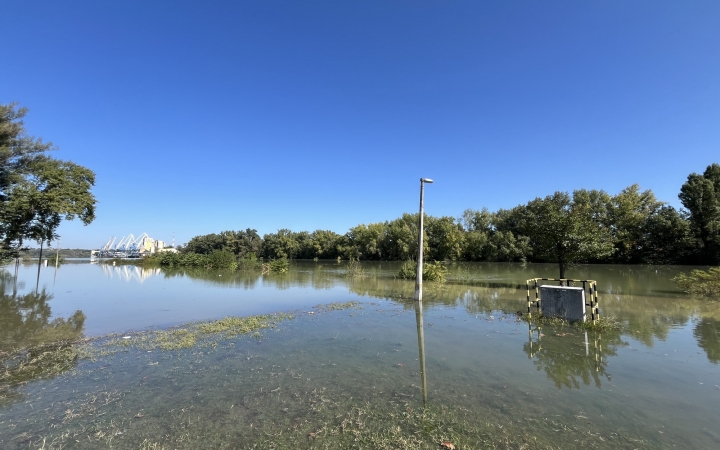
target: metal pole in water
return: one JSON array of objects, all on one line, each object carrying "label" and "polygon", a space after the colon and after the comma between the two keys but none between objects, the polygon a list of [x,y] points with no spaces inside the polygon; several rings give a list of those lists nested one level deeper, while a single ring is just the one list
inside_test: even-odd
[{"label": "metal pole in water", "polygon": [[415,292],[415,300],[420,301],[422,300],[422,290],[423,248],[424,226],[424,183],[433,183],[433,179],[421,178],[420,181],[421,185],[420,194],[419,223],[418,242],[418,255],[416,279]]}]

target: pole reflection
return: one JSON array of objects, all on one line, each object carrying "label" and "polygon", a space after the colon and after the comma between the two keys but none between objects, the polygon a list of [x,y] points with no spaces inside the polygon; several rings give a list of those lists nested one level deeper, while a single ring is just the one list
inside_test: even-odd
[{"label": "pole reflection", "polygon": [[[423,407],[427,407],[427,383],[426,376],[425,355],[424,336],[423,317],[422,300],[416,300],[415,303],[416,320],[418,341],[419,355],[420,370],[422,390]],[[422,287],[420,287],[420,295],[422,295]]]}]

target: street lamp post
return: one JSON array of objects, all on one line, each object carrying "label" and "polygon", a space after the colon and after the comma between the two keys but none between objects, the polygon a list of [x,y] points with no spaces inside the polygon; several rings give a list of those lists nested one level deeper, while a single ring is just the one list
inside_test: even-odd
[{"label": "street lamp post", "polygon": [[433,179],[421,178],[420,200],[419,221],[418,250],[417,272],[416,276],[415,295],[415,300],[422,301],[423,252],[423,239],[424,235],[423,231],[424,215],[423,209],[424,201],[424,183],[433,183]]}]

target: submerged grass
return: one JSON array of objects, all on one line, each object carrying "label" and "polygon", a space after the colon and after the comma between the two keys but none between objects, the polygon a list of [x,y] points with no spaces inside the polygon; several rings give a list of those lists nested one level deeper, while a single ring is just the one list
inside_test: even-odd
[{"label": "submerged grass", "polygon": [[120,350],[130,348],[138,348],[144,350],[152,350],[156,349],[168,351],[186,349],[198,346],[215,346],[220,340],[229,339],[254,332],[259,334],[259,330],[266,328],[274,328],[277,323],[294,318],[292,314],[276,314],[241,317],[228,317],[217,320],[205,322],[197,322],[181,325],[168,330],[152,331],[108,339],[101,345],[106,349]]},{"label": "submerged grass", "polygon": [[[274,328],[277,323],[295,317],[290,314],[273,314],[244,317],[227,317],[219,320],[186,324],[167,330],[161,330],[138,333],[126,336],[117,336],[93,339],[60,340],[0,351],[0,405],[16,397],[13,387],[29,381],[57,376],[75,368],[78,361],[85,359],[91,360],[134,348],[150,351],[155,350],[172,351],[192,348],[197,346],[214,347],[222,340],[252,333],[252,337],[261,338],[260,330],[267,328]],[[343,303],[327,305],[328,310],[350,308]],[[100,341],[101,345],[96,345],[95,341]]]},{"label": "submerged grass", "polygon": [[348,309],[356,308],[360,308],[360,302],[354,301],[349,301],[347,302],[336,302],[328,304],[321,305],[317,305],[313,308],[321,311],[332,311]]},{"label": "submerged grass", "polygon": [[522,314],[518,313],[520,320],[532,324],[540,325],[563,326],[569,326],[581,329],[596,331],[619,330],[622,328],[622,324],[614,318],[601,316],[594,321],[590,320],[584,322],[582,321],[571,321],[558,317],[543,316],[542,314]]}]

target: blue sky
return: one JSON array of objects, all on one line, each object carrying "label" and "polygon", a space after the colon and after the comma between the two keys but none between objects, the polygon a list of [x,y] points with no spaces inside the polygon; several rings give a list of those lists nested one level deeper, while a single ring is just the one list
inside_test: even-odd
[{"label": "blue sky", "polygon": [[425,193],[428,214],[458,216],[467,208],[508,208],[558,190],[603,189],[613,194],[634,183],[653,190],[658,198],[678,208],[677,192],[687,176],[720,159],[720,1],[205,1],[2,1],[0,103],[16,102],[31,109],[25,121],[28,131],[60,147],[54,156],[84,165],[96,171],[97,220],[89,226],[69,222],[60,226],[61,247],[97,248],[111,236],[147,233],[158,239],[182,243],[196,235],[231,229],[255,228],[262,234],[285,228],[296,230],[330,229],[342,234],[356,224],[390,220],[417,209],[420,176],[437,180]]}]

